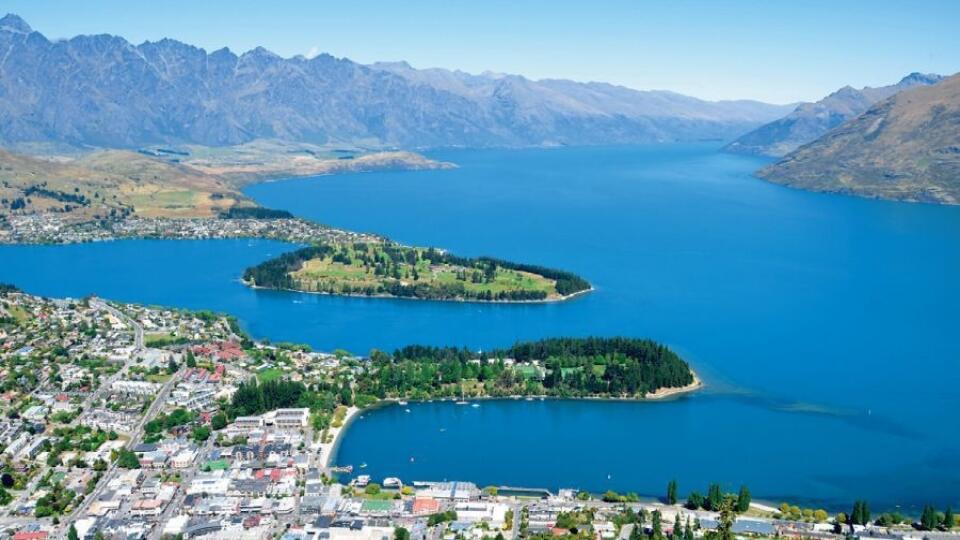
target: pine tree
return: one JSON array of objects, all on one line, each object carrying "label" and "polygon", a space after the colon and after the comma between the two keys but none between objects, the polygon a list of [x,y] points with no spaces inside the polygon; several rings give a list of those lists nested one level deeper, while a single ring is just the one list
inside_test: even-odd
[{"label": "pine tree", "polygon": [[67,536],[68,540],[79,540],[79,536],[74,524],[71,523]]},{"label": "pine tree", "polygon": [[737,496],[736,510],[741,513],[745,512],[749,509],[751,501],[751,495],[749,490],[746,485],[742,485],[739,491],[738,498]]},{"label": "pine tree", "polygon": [[939,517],[935,508],[930,505],[926,505],[923,510],[921,517],[920,524],[923,530],[931,531],[935,529],[939,526]]},{"label": "pine tree", "polygon": [[947,507],[944,514],[944,520],[943,525],[945,530],[949,531],[955,525],[956,519],[953,512],[951,507]]},{"label": "pine tree", "polygon": [[673,530],[673,534],[672,536],[674,540],[679,540],[683,538],[683,530],[679,512],[677,512],[675,516],[675,520]]},{"label": "pine tree", "polygon": [[662,530],[661,514],[658,510],[654,510],[652,514],[652,540],[663,540],[664,538]]},{"label": "pine tree", "polygon": [[670,505],[675,505],[677,501],[677,488],[678,488],[676,480],[671,480],[668,484],[667,489],[666,502]]},{"label": "pine tree", "polygon": [[721,488],[719,484],[714,483],[710,485],[708,492],[707,501],[708,510],[714,511],[718,511],[723,500],[723,496]]}]

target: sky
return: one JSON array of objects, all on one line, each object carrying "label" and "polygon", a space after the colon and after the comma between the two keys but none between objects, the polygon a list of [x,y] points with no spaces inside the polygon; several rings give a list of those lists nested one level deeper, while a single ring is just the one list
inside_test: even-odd
[{"label": "sky", "polygon": [[50,39],[109,32],[135,43],[169,37],[213,51],[225,46],[238,53],[261,46],[285,57],[326,53],[364,63],[404,60],[419,68],[440,67],[476,73],[487,71],[520,74],[534,79],[551,78],[609,82],[633,88],[670,90],[705,99],[755,99],[775,103],[816,100],[844,85],[858,87],[891,84],[912,71],[952,74],[960,71],[960,0],[872,1],[839,0],[767,1],[511,0],[332,1],[285,0],[164,0],[147,2],[136,0],[0,0],[0,10],[17,14]]}]

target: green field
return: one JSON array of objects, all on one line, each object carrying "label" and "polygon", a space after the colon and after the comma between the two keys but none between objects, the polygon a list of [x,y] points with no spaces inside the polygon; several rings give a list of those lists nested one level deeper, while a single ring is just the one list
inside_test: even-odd
[{"label": "green field", "polygon": [[266,382],[277,379],[283,376],[284,374],[283,370],[276,368],[267,368],[257,372],[257,377],[260,382]]}]

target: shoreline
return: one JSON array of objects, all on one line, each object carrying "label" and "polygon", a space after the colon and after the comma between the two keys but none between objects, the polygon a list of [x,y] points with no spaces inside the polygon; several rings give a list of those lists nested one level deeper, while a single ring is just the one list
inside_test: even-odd
[{"label": "shoreline", "polygon": [[646,395],[643,399],[648,400],[662,400],[674,397],[680,396],[700,390],[706,386],[704,382],[700,379],[695,371],[691,369],[693,380],[690,384],[682,387],[668,387],[660,388],[653,392]]},{"label": "shoreline", "polygon": [[[559,396],[537,395],[481,396],[464,397],[461,401],[492,401],[496,400],[511,401],[526,401],[529,397],[532,401],[543,400],[557,400],[611,402],[635,402],[640,403],[666,400],[670,398],[678,398],[684,395],[696,392],[706,387],[705,383],[691,370],[694,380],[691,384],[683,387],[662,388],[641,398],[602,396],[565,397]],[[324,443],[320,445],[322,468],[328,468],[332,466],[331,462],[332,458],[337,452],[345,433],[359,414],[371,411],[380,408],[395,405],[399,406],[400,402],[415,403],[443,402],[452,403],[460,402],[462,398],[449,397],[427,399],[397,398],[384,398],[365,408],[361,409],[354,406],[349,407],[342,426],[338,428],[329,428],[334,439],[329,443]]]},{"label": "shoreline", "polygon": [[378,294],[372,295],[352,293],[333,293],[321,291],[308,291],[296,289],[285,288],[265,287],[251,284],[241,278],[239,281],[249,288],[256,290],[289,292],[325,296],[376,299],[388,299],[418,301],[451,302],[470,304],[550,304],[568,301],[596,290],[594,286],[568,295],[540,300],[489,300],[446,298],[426,298],[403,296],[398,296],[387,294]]},{"label": "shoreline", "polygon": [[321,442],[319,449],[321,456],[321,462],[322,468],[326,469],[332,466],[332,458],[338,449],[343,434],[347,429],[359,413],[368,409],[361,409],[355,406],[349,406],[342,425],[338,428],[330,427],[327,434],[332,435],[332,440],[328,443]]}]

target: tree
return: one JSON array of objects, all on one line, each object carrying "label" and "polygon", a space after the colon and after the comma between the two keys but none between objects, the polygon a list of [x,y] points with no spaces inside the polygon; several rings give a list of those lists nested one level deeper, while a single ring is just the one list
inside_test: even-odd
[{"label": "tree", "polygon": [[920,521],[920,525],[923,530],[930,531],[934,530],[939,527],[940,521],[939,516],[935,508],[930,505],[926,505],[923,510]]},{"label": "tree", "polygon": [[719,512],[718,523],[716,531],[706,537],[710,540],[734,540],[735,537],[732,531],[732,528],[736,518],[735,511],[736,499],[732,496],[723,497],[717,508]]},{"label": "tree", "polygon": [[866,501],[856,500],[848,520],[851,525],[867,525],[870,520],[870,512],[868,503]]},{"label": "tree", "polygon": [[671,505],[675,505],[677,501],[677,480],[671,480],[668,484],[667,489],[666,500],[667,504]]},{"label": "tree", "polygon": [[709,486],[707,498],[707,509],[713,511],[718,511],[723,500],[723,495],[720,484],[714,483]]},{"label": "tree", "polygon": [[402,527],[397,527],[394,532],[394,540],[410,540],[410,532],[406,528]]},{"label": "tree", "polygon": [[168,360],[167,367],[167,373],[172,375],[172,374],[176,372],[178,367],[176,363],[172,357],[171,356]]},{"label": "tree", "polygon": [[944,517],[943,524],[944,529],[948,531],[955,526],[956,520],[954,513],[951,507],[947,507],[944,513]]},{"label": "tree", "polygon": [[192,350],[188,349],[186,355],[186,366],[190,368],[196,368],[196,359],[194,354]]},{"label": "tree", "polygon": [[680,512],[675,513],[675,519],[672,536],[674,540],[681,540],[683,537],[683,532],[682,525],[680,517]]},{"label": "tree", "polygon": [[652,514],[652,540],[663,540],[664,536],[662,531],[661,514],[658,510],[654,510]]},{"label": "tree", "polygon": [[139,461],[135,453],[127,449],[119,449],[116,462],[118,467],[129,469],[139,469],[140,465]]},{"label": "tree", "polygon": [[751,495],[749,489],[743,484],[740,488],[736,503],[736,511],[740,513],[746,512],[749,509],[751,501]]},{"label": "tree", "polygon": [[197,443],[201,443],[209,439],[211,432],[211,428],[208,426],[198,426],[192,430],[191,436]]},{"label": "tree", "polygon": [[225,413],[219,412],[211,417],[211,425],[212,429],[217,430],[221,430],[227,426],[227,419]]},{"label": "tree", "polygon": [[696,510],[702,507],[704,503],[704,499],[702,495],[696,491],[692,491],[688,496],[687,501],[685,505],[687,509]]},{"label": "tree", "polygon": [[68,540],[79,540],[79,536],[75,526],[72,522],[71,524],[67,536]]}]

